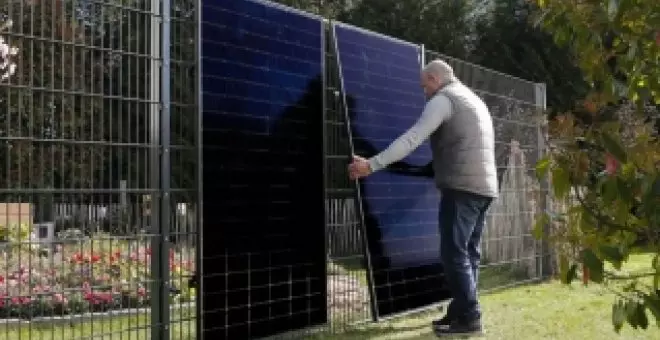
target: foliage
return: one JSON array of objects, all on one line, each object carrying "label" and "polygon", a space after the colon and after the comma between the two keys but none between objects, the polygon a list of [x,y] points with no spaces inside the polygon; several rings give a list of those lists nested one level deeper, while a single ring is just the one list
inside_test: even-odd
[{"label": "foliage", "polygon": [[652,0],[600,0],[578,1],[535,0],[543,11],[541,19],[542,26],[552,33],[558,43],[574,47],[574,55],[579,65],[584,71],[602,101],[610,101],[620,96],[624,96],[637,103],[645,103],[651,101],[660,105],[660,2]]},{"label": "foliage", "polygon": [[[72,243],[58,245],[54,254],[45,258],[23,249],[12,248],[3,252],[0,256],[0,317],[32,317],[103,311],[114,309],[144,307],[150,305],[151,257],[151,249],[144,241],[134,240],[130,241],[112,238],[102,235]],[[195,296],[194,288],[188,286],[188,278],[194,271],[194,260],[188,252],[171,250],[169,257],[171,280],[169,284],[174,300],[181,302],[191,301]]]},{"label": "foliage", "polygon": [[[594,117],[589,125],[579,125],[571,114],[562,115],[551,123],[549,132],[554,144],[548,156],[537,164],[538,176],[551,178],[553,196],[564,204],[563,208],[544,215],[538,220],[537,233],[541,235],[545,225],[552,225],[547,235],[559,250],[560,273],[564,282],[571,283],[581,269],[583,281],[601,283],[618,294],[612,309],[612,323],[618,332],[626,323],[635,328],[647,329],[650,314],[660,327],[660,143],[657,132],[647,118],[659,115],[655,105],[660,104],[660,3],[652,0],[608,0],[572,1],[537,0],[541,13],[539,22],[560,44],[571,47],[576,60],[588,80],[591,90],[582,105]],[[635,273],[619,272],[620,267],[640,248],[652,251],[653,257],[646,267]]]},{"label": "foliage", "polygon": [[344,22],[356,25],[374,31],[416,43],[425,44],[425,48],[458,58],[465,58],[472,47],[473,30],[470,13],[475,9],[472,1],[443,1],[427,0],[409,1],[387,0],[362,0],[355,6],[339,15],[338,19]]},{"label": "foliage", "polygon": [[275,0],[272,2],[275,2],[308,12],[323,16],[327,18],[335,18],[340,13],[350,9],[350,4],[356,1],[348,0]]},{"label": "foliage", "polygon": [[552,36],[535,25],[533,21],[536,8],[532,2],[516,0],[496,0],[491,12],[481,17],[476,26],[476,40],[475,47],[470,56],[470,61],[482,66],[494,69],[522,79],[546,84],[547,106],[551,108],[550,115],[568,110],[574,107],[577,100],[581,99],[586,95],[588,88],[581,71],[574,63],[571,55],[567,48],[561,47],[554,43]]},{"label": "foliage", "polygon": [[473,13],[475,12],[477,1],[447,1],[425,0],[408,1],[388,0],[362,0],[358,1],[342,0],[276,0],[276,2],[351,24],[377,32],[420,44],[425,44],[426,49],[432,50],[458,58],[465,57],[473,46]]},{"label": "foliage", "polygon": [[26,242],[30,240],[30,236],[32,229],[30,225],[22,223],[13,223],[6,225],[0,225],[0,242]]}]

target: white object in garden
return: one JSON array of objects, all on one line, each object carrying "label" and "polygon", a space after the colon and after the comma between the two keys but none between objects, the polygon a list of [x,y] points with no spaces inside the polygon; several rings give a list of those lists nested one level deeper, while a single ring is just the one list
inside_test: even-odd
[{"label": "white object in garden", "polygon": [[46,222],[44,223],[37,223],[33,224],[33,229],[31,233],[30,238],[31,247],[37,247],[45,246],[52,249],[55,239],[55,224],[52,222]]},{"label": "white object in garden", "polygon": [[[19,49],[10,45],[8,41],[4,37],[0,35],[0,81],[6,80],[11,76],[15,74],[17,67],[16,63],[14,61],[14,57],[19,53]],[[10,20],[0,25],[0,32],[4,31],[8,29],[12,26],[12,21]]]}]

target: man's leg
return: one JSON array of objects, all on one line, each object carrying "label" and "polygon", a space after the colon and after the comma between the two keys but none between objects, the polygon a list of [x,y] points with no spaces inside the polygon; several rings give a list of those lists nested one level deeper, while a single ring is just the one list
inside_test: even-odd
[{"label": "man's leg", "polygon": [[[477,299],[478,297],[479,268],[481,260],[481,243],[483,232],[485,225],[485,221],[490,202],[488,202],[482,210],[478,218],[468,244],[468,253],[470,260],[473,276],[475,286],[477,289]],[[477,308],[480,314],[480,308],[477,304]]]},{"label": "man's leg", "polygon": [[481,243],[483,231],[485,227],[485,222],[488,209],[490,205],[489,201],[482,210],[478,218],[476,223],[472,234],[468,243],[468,252],[473,272],[473,277],[476,285],[478,288],[479,274],[479,268],[481,260]]},{"label": "man's leg", "polygon": [[[468,245],[472,239],[476,227],[482,214],[486,209],[490,199],[482,196],[451,190],[447,190],[442,193],[440,212],[441,255],[445,271],[445,276],[453,298],[448,309],[448,316],[461,324],[457,326],[471,326],[478,325],[478,327],[464,327],[466,331],[480,331],[480,312],[478,306],[474,273]],[[480,235],[474,237],[479,240]]]}]

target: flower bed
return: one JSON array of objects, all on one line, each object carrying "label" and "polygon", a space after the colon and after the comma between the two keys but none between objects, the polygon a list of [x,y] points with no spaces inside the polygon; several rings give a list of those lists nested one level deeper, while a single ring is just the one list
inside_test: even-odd
[{"label": "flower bed", "polygon": [[[149,241],[144,239],[121,239],[100,235],[95,237],[55,245],[53,252],[44,253],[30,244],[18,242],[6,242],[0,249],[0,318],[30,318],[102,312],[131,308],[144,308],[150,306],[151,274],[151,252]],[[171,303],[183,303],[193,301],[195,293],[194,289],[188,286],[189,278],[194,271],[194,251],[190,249],[172,249],[169,254]]]}]

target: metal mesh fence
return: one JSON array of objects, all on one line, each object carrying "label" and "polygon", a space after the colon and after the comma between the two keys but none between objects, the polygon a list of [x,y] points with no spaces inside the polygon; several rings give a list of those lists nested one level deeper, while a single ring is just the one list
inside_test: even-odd
[{"label": "metal mesh fence", "polygon": [[0,157],[4,171],[0,177],[0,339],[137,339],[194,338],[195,318],[194,300],[196,293],[187,283],[195,269],[197,178],[197,123],[195,65],[195,2],[177,1],[172,8],[172,36],[177,43],[169,44],[170,2],[141,0],[111,1],[16,0],[1,3],[2,42],[11,46],[13,71],[0,86]]},{"label": "metal mesh fence", "polygon": [[[0,27],[0,43],[8,46],[8,64],[0,64],[0,223],[0,339],[196,339],[200,328],[197,281],[201,219],[200,192],[200,120],[198,104],[198,2],[189,0],[158,1],[142,0],[9,0],[0,4]],[[546,206],[545,187],[533,180],[533,165],[544,150],[537,110],[543,107],[543,87],[428,51],[427,60],[438,57],[451,61],[459,78],[476,90],[492,109],[497,131],[497,153],[502,195],[492,209],[482,248],[485,259],[482,290],[541,279],[547,271],[545,247],[532,237],[531,228],[535,214]],[[333,46],[328,45],[325,66],[325,109],[324,116],[325,184],[328,324],[324,329],[335,333],[371,318],[369,285],[365,263],[365,241],[357,215],[354,184],[347,179],[346,168],[350,153]]]},{"label": "metal mesh fence", "polygon": [[351,155],[346,118],[342,102],[340,79],[333,39],[328,39],[326,63],[326,109],[324,117],[325,150],[326,224],[326,234],[328,258],[328,303],[331,332],[343,329],[348,325],[367,320],[371,317],[370,296],[368,285],[365,252],[365,240],[356,209],[358,209],[354,184],[348,177],[347,166]]}]

